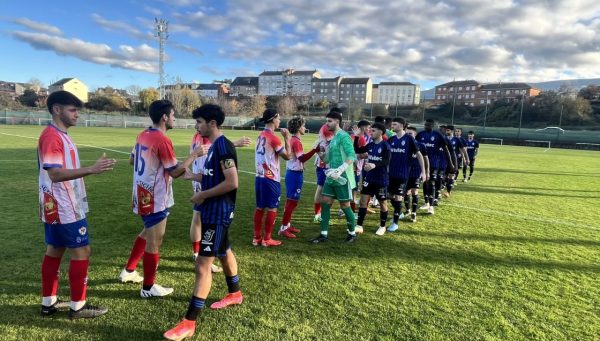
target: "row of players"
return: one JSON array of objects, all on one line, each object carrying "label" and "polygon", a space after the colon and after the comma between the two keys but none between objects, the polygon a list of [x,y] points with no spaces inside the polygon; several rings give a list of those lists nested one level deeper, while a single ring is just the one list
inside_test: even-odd
[{"label": "row of players", "polygon": [[[193,111],[197,132],[188,157],[181,164],[176,159],[171,140],[164,134],[174,126],[175,112],[170,101],[160,100],[152,103],[148,113],[154,125],[138,135],[130,160],[134,172],[133,193],[133,211],[142,217],[144,228],[135,240],[127,264],[119,276],[122,282],[142,283],[141,298],[170,295],[174,290],[155,284],[159,258],[159,250],[165,231],[169,208],[174,204],[171,184],[172,178],[182,177],[194,181],[195,194],[191,199],[194,205],[191,233],[196,261],[196,284],[184,320],[163,335],[169,339],[180,339],[194,334],[196,317],[202,310],[212,282],[212,271],[220,271],[212,265],[216,256],[220,259],[228,288],[225,298],[210,305],[214,310],[243,302],[235,257],[230,247],[228,230],[232,221],[238,183],[236,146],[248,146],[249,139],[243,138],[233,143],[222,135],[220,127],[224,120],[224,112],[216,105],[205,105]],[[42,315],[49,316],[67,307],[71,319],[96,317],[107,313],[107,308],[88,304],[86,300],[87,278],[90,251],[86,215],[88,209],[83,177],[112,170],[117,161],[102,155],[92,167],[81,167],[77,150],[66,130],[76,124],[82,104],[76,97],[65,91],[57,91],[46,100],[53,122],[41,133],[38,145],[40,217],[44,224],[47,248],[42,264]],[[300,231],[290,225],[291,216],[301,194],[303,164],[314,154],[329,168],[320,175],[321,233],[311,242],[318,243],[327,241],[331,205],[334,199],[338,200],[348,220],[348,243],[356,239],[354,213],[350,207],[352,189],[356,187],[353,166],[356,159],[355,146],[362,158],[375,155],[372,148],[379,145],[385,129],[374,123],[372,131],[373,142],[361,147],[359,142],[353,143],[349,135],[340,128],[341,113],[333,109],[327,116],[326,128],[311,152],[304,154],[300,140],[305,128],[301,118],[292,119],[288,125],[290,131],[281,128],[284,144],[273,134],[280,121],[276,111],[266,110],[262,116],[267,128],[258,137],[256,149],[256,200],[254,245],[280,246],[271,236],[279,200],[279,156],[289,160],[286,182],[290,181],[280,234],[290,238]],[[69,276],[71,302],[61,301],[56,296],[60,263],[66,248],[71,252]],[[378,168],[375,160],[364,165],[365,180],[371,171]],[[425,165],[418,156],[422,179],[427,180]],[[143,257],[143,277],[137,273],[136,267]],[[370,186],[363,181],[363,193]]]},{"label": "row of players", "polygon": [[[288,129],[281,129],[283,142],[273,132],[279,128],[280,120],[276,111],[266,111],[261,120],[265,123],[265,129],[257,139],[256,158],[256,204],[253,245],[274,246],[282,245],[280,241],[272,239],[272,233],[277,213],[281,188],[280,183],[279,156],[287,160],[285,177],[286,201],[279,234],[287,238],[295,238],[300,230],[291,225],[291,218],[300,198],[304,181],[304,163],[316,154],[317,189],[315,193],[315,222],[321,222],[321,234],[310,241],[317,244],[327,240],[332,198],[340,202],[340,216],[346,216],[349,233],[345,241],[354,242],[356,233],[364,232],[363,225],[370,199],[381,202],[380,225],[375,234],[381,235],[385,233],[388,216],[387,199],[391,201],[394,211],[392,222],[387,231],[397,231],[399,220],[406,217],[415,223],[418,203],[418,190],[423,182],[425,193],[425,204],[421,208],[432,214],[440,199],[441,190],[445,189],[444,195],[449,197],[461,167],[463,171],[463,181],[468,181],[472,176],[479,145],[470,131],[467,139],[462,138],[462,131],[451,126],[440,126],[441,133],[433,130],[435,123],[432,119],[425,122],[425,130],[419,133],[402,118],[389,118],[377,117],[373,125],[364,120],[353,127],[351,136],[345,133],[349,128],[347,124],[340,130],[341,112],[335,108],[329,113],[327,123],[320,128],[318,142],[305,154],[300,137],[305,134],[304,119],[295,117],[287,123]],[[342,183],[337,183],[327,174],[336,170],[342,178]],[[354,198],[361,184],[358,213]],[[325,155],[334,156],[334,161],[324,159]],[[468,179],[467,166],[471,166]],[[407,210],[402,212],[402,202]]]}]

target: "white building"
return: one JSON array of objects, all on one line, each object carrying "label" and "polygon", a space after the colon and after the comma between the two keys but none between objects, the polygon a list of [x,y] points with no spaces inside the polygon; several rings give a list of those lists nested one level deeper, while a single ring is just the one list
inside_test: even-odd
[{"label": "white building", "polygon": [[296,71],[291,69],[280,71],[264,71],[259,76],[258,89],[259,95],[270,96],[311,96],[311,82],[312,78],[320,78],[319,72],[315,70],[309,71]]},{"label": "white building", "polygon": [[379,85],[379,103],[391,105],[417,105],[420,101],[420,86],[409,82],[381,82]]}]

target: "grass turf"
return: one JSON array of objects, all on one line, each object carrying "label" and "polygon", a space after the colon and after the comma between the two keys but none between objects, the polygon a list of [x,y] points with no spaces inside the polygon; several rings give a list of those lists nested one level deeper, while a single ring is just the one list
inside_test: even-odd
[{"label": "grass turf", "polygon": [[[307,164],[305,192],[292,222],[303,231],[296,240],[284,241],[283,247],[268,249],[250,246],[254,206],[253,147],[238,149],[240,184],[234,222],[230,234],[238,262],[245,304],[220,311],[206,310],[199,319],[196,338],[210,340],[241,339],[395,339],[460,340],[485,339],[594,339],[600,335],[600,211],[600,159],[597,152],[482,145],[472,183],[459,183],[451,198],[444,201],[433,216],[419,215],[417,224],[402,223],[399,232],[375,236],[378,214],[368,216],[363,233],[354,245],[344,245],[345,220],[334,219],[328,244],[311,246],[306,240],[318,234],[318,225],[312,223],[312,198],[315,188],[313,167]],[[88,300],[109,307],[109,313],[99,319],[70,321],[65,312],[51,318],[40,318],[40,264],[45,247],[42,225],[38,221],[36,144],[42,126],[0,126],[0,203],[3,212],[0,272],[0,334],[2,339],[78,339],[145,340],[160,339],[163,332],[176,324],[185,312],[194,282],[189,236],[191,183],[178,179],[174,181],[175,204],[170,215],[157,278],[158,283],[176,288],[174,294],[162,299],[141,300],[138,285],[118,283],[117,276],[125,263],[142,221],[130,211],[131,169],[126,160],[139,129],[72,128],[70,133],[78,147],[83,166],[91,164],[103,151],[120,161],[113,172],[85,178],[90,206],[89,222],[93,254],[90,262]],[[174,130],[169,132],[178,156],[186,156],[193,130]],[[215,274],[208,304],[219,299],[227,292],[223,274]],[[67,262],[62,260],[59,296],[68,299]],[[245,133],[255,137],[255,132],[225,131],[232,140]],[[304,146],[310,146],[315,136],[307,136]]]}]

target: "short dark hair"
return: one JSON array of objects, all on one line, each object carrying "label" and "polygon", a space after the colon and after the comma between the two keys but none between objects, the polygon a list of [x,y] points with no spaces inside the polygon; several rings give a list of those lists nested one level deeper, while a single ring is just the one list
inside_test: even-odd
[{"label": "short dark hair", "polygon": [[474,136],[475,132],[471,130],[467,132],[469,133],[467,134],[473,134]]},{"label": "short dark hair", "polygon": [[341,109],[337,107],[334,107],[330,109],[330,113],[332,112],[336,112],[341,114],[342,112],[342,110]]},{"label": "short dark hair", "polygon": [[394,122],[402,124],[403,128],[406,128],[408,126],[408,122],[402,117],[396,117],[392,119],[392,122]]},{"label": "short dark hair", "polygon": [[425,122],[428,123],[435,124],[435,120],[430,118],[428,119],[426,119]]},{"label": "short dark hair", "polygon": [[375,122],[371,127],[371,129],[376,129],[380,130],[384,133],[386,132],[386,128],[385,125],[380,122]]},{"label": "short dark hair", "polygon": [[405,129],[407,130],[411,130],[416,132],[417,130],[417,128],[413,126],[409,126]]},{"label": "short dark hair", "polygon": [[386,124],[391,124],[392,120],[393,120],[392,117],[388,116],[387,115],[384,119],[385,124],[388,125]]},{"label": "short dark hair", "polygon": [[360,120],[357,124],[358,127],[362,127],[371,125],[371,123],[369,121],[365,120]]},{"label": "short dark hair", "polygon": [[301,117],[294,117],[287,122],[287,128],[290,132],[292,134],[296,134],[305,122],[303,118]]},{"label": "short dark hair", "polygon": [[83,102],[78,98],[74,95],[67,91],[62,90],[51,93],[47,99],[47,107],[51,115],[52,113],[52,109],[54,105],[72,105],[78,108],[83,108]]},{"label": "short dark hair", "polygon": [[214,120],[219,128],[222,125],[225,119],[225,113],[219,105],[211,104],[205,104],[195,109],[192,113],[192,116],[194,119],[203,118],[207,123]]},{"label": "short dark hair", "polygon": [[326,118],[330,118],[339,120],[340,125],[342,122],[342,116],[340,112],[331,110],[326,116]]},{"label": "short dark hair", "polygon": [[168,100],[162,99],[164,100],[157,100],[152,102],[149,107],[149,115],[153,123],[155,124],[159,123],[163,115],[169,115],[171,111],[174,107],[172,103]]},{"label": "short dark hair", "polygon": [[453,131],[455,128],[453,125],[446,125],[445,128]]},{"label": "short dark hair", "polygon": [[382,116],[377,116],[374,118],[374,122],[384,123],[385,122],[385,118]]}]

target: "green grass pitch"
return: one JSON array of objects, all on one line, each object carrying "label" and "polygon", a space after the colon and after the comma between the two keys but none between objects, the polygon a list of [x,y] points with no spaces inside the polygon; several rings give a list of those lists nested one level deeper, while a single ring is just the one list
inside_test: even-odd
[{"label": "green grass pitch", "polygon": [[[473,182],[459,183],[451,198],[444,201],[433,216],[419,215],[417,224],[402,223],[400,231],[379,237],[374,234],[379,214],[368,215],[364,232],[352,246],[341,243],[345,235],[345,220],[334,218],[329,243],[313,246],[306,241],[318,233],[319,227],[313,223],[314,168],[308,163],[303,198],[293,220],[302,231],[298,238],[272,250],[251,246],[254,199],[253,147],[238,149],[240,185],[231,237],[239,268],[245,304],[220,311],[205,310],[199,319],[196,340],[369,340],[466,340],[597,339],[600,334],[600,156],[599,152],[482,145]],[[69,132],[78,146],[82,165],[90,165],[103,152],[119,161],[113,172],[85,178],[90,206],[89,221],[92,251],[88,285],[88,301],[109,307],[109,313],[98,319],[70,321],[65,312],[48,319],[40,317],[40,264],[45,249],[43,228],[38,219],[36,145],[42,126],[0,126],[0,205],[2,209],[0,248],[0,340],[156,340],[183,317],[192,291],[194,278],[189,237],[191,183],[177,178],[174,182],[175,200],[162,249],[157,283],[175,288],[174,294],[162,299],[141,300],[138,285],[118,283],[117,277],[127,258],[133,241],[143,224],[130,210],[132,171],[126,160],[140,129],[87,128],[73,127]],[[193,130],[169,131],[179,158],[187,154]],[[223,274],[215,274],[208,304],[227,293]],[[67,262],[63,260],[60,272],[59,296],[68,299]],[[256,132],[224,131],[232,140],[246,134],[255,139]],[[310,147],[315,136],[307,136],[303,145]],[[276,225],[280,222],[282,206]]]}]

